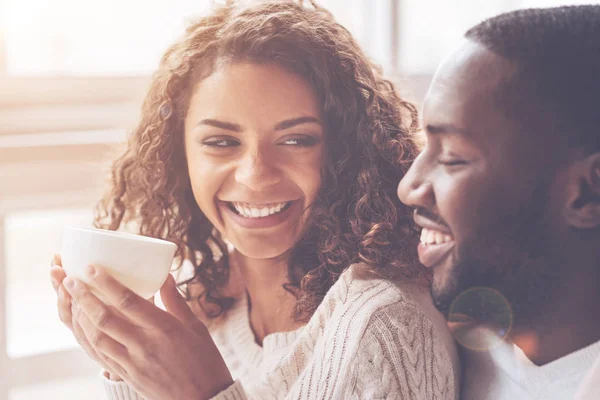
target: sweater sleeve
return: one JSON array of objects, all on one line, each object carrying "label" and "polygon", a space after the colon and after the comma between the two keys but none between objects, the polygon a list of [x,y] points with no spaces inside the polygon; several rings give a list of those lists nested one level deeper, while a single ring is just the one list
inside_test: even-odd
[{"label": "sweater sleeve", "polygon": [[228,388],[221,392],[210,400],[247,400],[247,397],[241,384],[239,380],[237,380]]},{"label": "sweater sleeve", "polygon": [[448,400],[457,398],[452,362],[449,355],[431,321],[416,306],[404,304],[404,306],[390,305],[377,310],[370,318],[354,358],[349,366],[343,397],[351,399],[369,399],[373,398],[384,399],[415,399]]},{"label": "sweater sleeve", "polygon": [[102,373],[101,377],[105,391],[106,396],[108,400],[145,400],[141,396],[136,393],[128,384],[123,381],[114,381],[109,379]]},{"label": "sweater sleeve", "polygon": [[[122,381],[113,381],[107,378],[102,374],[101,378],[103,379],[104,386],[106,395],[108,400],[144,400],[144,398],[138,394],[126,383]],[[240,381],[235,381],[232,385],[212,398],[211,400],[247,400],[247,398]]]}]

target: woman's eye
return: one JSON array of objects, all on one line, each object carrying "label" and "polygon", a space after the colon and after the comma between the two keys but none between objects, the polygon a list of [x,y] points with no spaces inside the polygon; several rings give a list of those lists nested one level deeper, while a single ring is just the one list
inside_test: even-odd
[{"label": "woman's eye", "polygon": [[320,141],[316,138],[311,136],[307,136],[305,137],[300,137],[290,138],[283,141],[279,144],[286,146],[310,147],[314,146]]},{"label": "woman's eye", "polygon": [[240,145],[239,141],[231,139],[225,138],[216,138],[214,139],[209,139],[202,141],[202,144],[206,146],[213,147],[235,147]]}]

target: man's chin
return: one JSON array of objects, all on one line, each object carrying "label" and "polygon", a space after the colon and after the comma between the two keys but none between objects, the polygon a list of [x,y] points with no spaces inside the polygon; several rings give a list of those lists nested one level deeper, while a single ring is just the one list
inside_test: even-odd
[{"label": "man's chin", "polygon": [[447,318],[452,304],[458,295],[460,290],[457,285],[452,282],[446,282],[443,286],[436,283],[435,278],[430,291],[434,306]]},{"label": "man's chin", "polygon": [[448,264],[439,267],[434,270],[433,280],[430,291],[433,302],[436,308],[447,317],[451,306],[454,300],[460,292],[461,288],[461,275],[462,265],[458,263],[453,263],[453,265]]}]

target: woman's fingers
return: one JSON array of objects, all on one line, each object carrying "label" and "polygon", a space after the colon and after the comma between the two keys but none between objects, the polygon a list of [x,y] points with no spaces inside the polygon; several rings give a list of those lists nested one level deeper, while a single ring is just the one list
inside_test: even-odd
[{"label": "woman's fingers", "polygon": [[[110,358],[110,354],[120,353],[121,354],[127,350],[124,347],[97,329],[92,323],[87,316],[75,302],[73,309],[73,330],[78,342],[88,355],[102,366],[109,374],[123,376],[123,369]],[[103,352],[108,348],[108,353]]]},{"label": "woman's fingers", "polygon": [[104,368],[106,368],[106,366],[102,360],[91,346],[81,325],[79,322],[81,319],[81,312],[78,311],[76,306],[73,304],[73,314],[76,315],[72,324],[72,330],[75,337],[79,345],[83,348],[90,358],[97,362]]},{"label": "woman's fingers", "polygon": [[97,363],[100,367],[106,371],[112,380],[121,380],[122,372],[119,376],[115,371],[122,369],[111,360],[97,352],[91,345],[82,326],[78,321],[86,318],[80,311],[78,316],[73,323],[73,333],[77,341],[89,357]]},{"label": "woman's fingers", "polygon": [[62,267],[62,262],[61,255],[57,253],[55,253],[54,255],[53,253],[52,264],[54,266],[58,266]]},{"label": "woman's fingers", "polygon": [[60,254],[54,254],[51,263],[51,272],[50,272],[52,284],[55,291],[58,293],[58,289],[63,280],[66,275],[62,267],[62,262]]},{"label": "woman's fingers", "polygon": [[[71,296],[62,284],[67,275],[62,267],[61,255],[54,253],[51,263],[50,275],[53,288],[57,294],[57,306],[60,320],[71,330],[78,343],[82,347],[89,357],[98,363],[101,367],[107,371],[112,379],[120,378],[124,372],[119,365],[102,354],[97,352],[91,344],[83,327],[88,327],[89,332],[91,324],[87,318],[72,301]],[[77,314],[76,318],[73,314]]]},{"label": "woman's fingers", "polygon": [[[112,310],[112,309],[101,301],[89,290],[84,283],[76,279],[68,278],[65,282],[65,286],[78,306],[82,313],[84,313],[90,323],[87,333],[93,347],[105,353],[119,363],[128,359],[128,350],[122,350],[126,348],[131,351],[144,352],[143,345],[140,340],[143,336],[137,327],[128,320]],[[148,302],[142,299],[144,303]]]},{"label": "woman's fingers", "polygon": [[86,270],[86,274],[89,280],[89,284],[102,293],[103,299],[116,308],[129,320],[143,328],[154,328],[156,321],[165,321],[169,315],[155,306],[155,305],[139,296],[123,285],[100,267],[88,266]]},{"label": "woman's fingers", "polygon": [[72,330],[72,300],[70,294],[68,293],[63,285],[60,285],[58,291],[58,297],[57,302],[58,314],[60,319],[68,328]]},{"label": "woman's fingers", "polygon": [[55,266],[52,266],[50,270],[50,274],[52,285],[56,293],[58,294],[58,290],[66,276],[66,275],[62,267],[54,265]]},{"label": "woman's fingers", "polygon": [[122,381],[125,379],[130,379],[130,376],[124,368],[119,364],[115,361],[107,357],[105,360],[106,365],[105,369],[108,373],[108,379],[115,381]]},{"label": "woman's fingers", "polygon": [[196,316],[178,290],[174,277],[170,273],[160,290],[161,295],[161,299],[167,311],[174,316],[180,321],[191,328],[199,334],[207,331],[204,324]]}]

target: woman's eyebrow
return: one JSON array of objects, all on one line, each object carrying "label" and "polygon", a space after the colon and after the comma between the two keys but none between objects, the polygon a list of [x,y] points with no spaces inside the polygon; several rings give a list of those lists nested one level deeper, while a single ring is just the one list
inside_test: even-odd
[{"label": "woman's eyebrow", "polygon": [[[280,122],[275,125],[275,130],[283,130],[288,129],[301,124],[312,123],[322,125],[319,119],[315,117],[309,116],[300,117],[286,120]],[[231,131],[238,132],[242,132],[242,127],[238,124],[223,121],[215,119],[210,118],[208,119],[203,119],[198,122],[197,126],[210,126]]]},{"label": "woman's eyebrow", "polygon": [[320,125],[322,125],[318,118],[310,116],[305,116],[291,119],[280,122],[275,126],[275,130],[283,130],[288,129],[301,124],[310,123],[314,123]]},{"label": "woman's eyebrow", "polygon": [[232,123],[222,121],[214,119],[204,119],[200,121],[199,121],[197,125],[198,126],[206,125],[215,127],[236,132],[240,132],[242,129],[240,125]]}]

